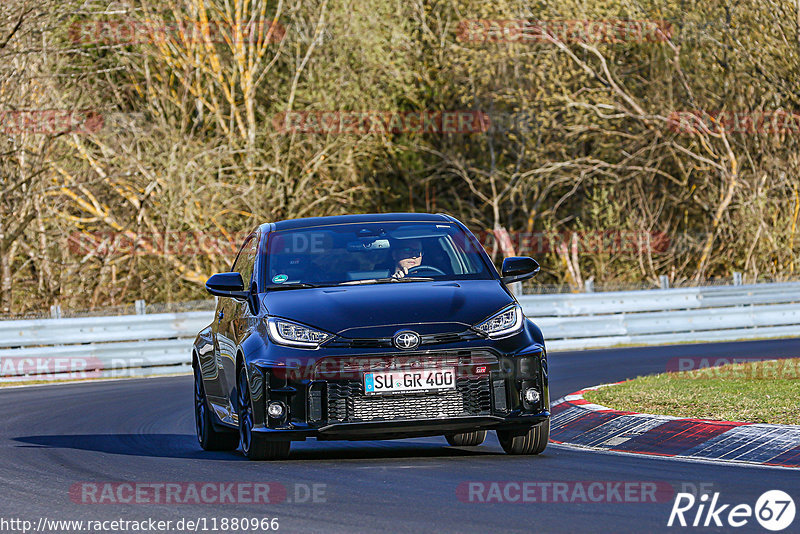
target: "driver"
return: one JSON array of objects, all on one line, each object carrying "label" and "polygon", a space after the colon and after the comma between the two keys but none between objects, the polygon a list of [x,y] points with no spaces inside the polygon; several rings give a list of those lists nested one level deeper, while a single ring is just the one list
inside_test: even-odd
[{"label": "driver", "polygon": [[402,242],[393,248],[392,253],[393,258],[396,263],[395,271],[392,278],[401,278],[405,277],[410,269],[421,265],[423,253],[421,241],[414,239],[404,243]]}]

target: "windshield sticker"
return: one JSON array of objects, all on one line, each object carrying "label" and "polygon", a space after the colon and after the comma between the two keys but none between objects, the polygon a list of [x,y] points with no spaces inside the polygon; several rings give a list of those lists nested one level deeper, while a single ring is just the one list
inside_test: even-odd
[{"label": "windshield sticker", "polygon": [[275,275],[272,279],[272,282],[275,283],[280,284],[285,282],[288,280],[288,276],[285,274],[277,274],[279,275]]}]

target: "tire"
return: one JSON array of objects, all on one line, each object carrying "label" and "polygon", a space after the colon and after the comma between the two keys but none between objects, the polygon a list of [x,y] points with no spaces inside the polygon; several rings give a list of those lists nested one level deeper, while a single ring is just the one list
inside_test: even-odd
[{"label": "tire", "polygon": [[199,367],[194,367],[194,397],[196,432],[197,437],[201,447],[205,450],[210,451],[226,451],[235,450],[239,445],[239,434],[234,430],[226,431],[217,429],[213,420],[213,416],[210,412]]},{"label": "tire", "polygon": [[445,435],[447,442],[452,446],[477,446],[483,443],[486,437],[487,432],[483,430],[481,431],[476,431],[454,434],[449,434]]},{"label": "tire", "polygon": [[499,430],[497,432],[498,439],[503,449],[507,454],[522,455],[537,455],[544,451],[548,443],[550,431],[550,419],[538,424],[529,429],[527,433],[520,435],[516,435],[512,432]]},{"label": "tire", "polygon": [[279,441],[269,440],[267,435],[253,431],[253,413],[248,381],[245,368],[241,367],[239,374],[239,379],[237,385],[237,401],[239,425],[239,442],[243,452],[250,460],[274,460],[286,458],[289,453],[291,442],[287,440]]}]

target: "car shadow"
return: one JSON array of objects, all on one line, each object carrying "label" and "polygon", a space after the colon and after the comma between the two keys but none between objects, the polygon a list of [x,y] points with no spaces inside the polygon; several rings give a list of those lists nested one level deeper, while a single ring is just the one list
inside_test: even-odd
[{"label": "car shadow", "polygon": [[428,442],[416,443],[409,441],[390,441],[326,442],[309,442],[295,446],[291,450],[288,460],[316,461],[339,460],[401,459],[442,458],[450,458],[484,456],[494,456],[500,453],[481,447],[452,447],[448,445]]},{"label": "car shadow", "polygon": [[17,447],[26,447],[81,450],[114,454],[149,457],[195,459],[231,460],[238,461],[246,459],[237,453],[227,452],[208,452],[201,449],[194,434],[70,434],[68,435],[37,435],[16,437],[12,440],[24,444]]},{"label": "car shadow", "polygon": [[[240,451],[220,452],[202,451],[193,434],[78,434],[73,435],[34,435],[12,438],[23,448],[37,448],[70,449],[133,456],[224,461],[247,461]],[[312,440],[294,444],[287,461],[297,460],[310,461],[392,459],[437,458],[449,458],[502,455],[502,453],[482,447],[452,447],[443,443],[404,441],[332,441],[316,442]]]}]

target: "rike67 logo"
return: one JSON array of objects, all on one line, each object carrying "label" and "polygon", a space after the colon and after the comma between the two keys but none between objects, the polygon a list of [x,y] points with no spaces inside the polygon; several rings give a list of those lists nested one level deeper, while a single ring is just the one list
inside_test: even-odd
[{"label": "rike67 logo", "polygon": [[757,500],[754,507],[744,503],[735,505],[719,503],[720,492],[715,492],[709,501],[709,494],[702,494],[698,500],[690,493],[678,493],[672,507],[667,526],[718,527],[728,526],[733,527],[741,527],[748,524],[753,517],[765,529],[772,531],[782,531],[792,524],[796,511],[795,504],[791,496],[780,490],[771,490],[762,494]]}]

